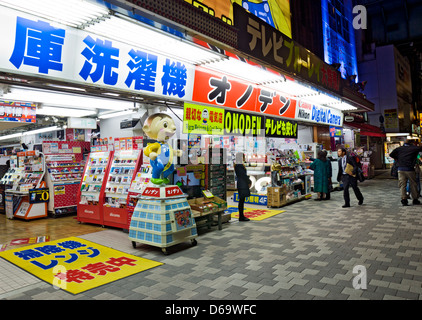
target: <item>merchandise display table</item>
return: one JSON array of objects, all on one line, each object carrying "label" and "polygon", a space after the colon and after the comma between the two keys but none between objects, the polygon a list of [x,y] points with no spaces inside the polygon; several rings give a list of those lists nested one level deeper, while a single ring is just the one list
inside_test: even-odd
[{"label": "merchandise display table", "polygon": [[[209,228],[207,229],[211,229],[212,224],[213,226],[214,219],[213,219],[216,214],[218,218],[217,222],[218,230],[222,230],[222,214],[224,214],[224,210],[222,211],[213,212],[205,213],[201,213],[197,211],[192,211],[194,217],[197,224],[197,228],[199,228],[205,226]],[[206,222],[202,224],[197,223],[204,220],[206,220]]]},{"label": "merchandise display table", "polygon": [[146,187],[140,196],[132,216],[129,228],[129,238],[132,242],[134,249],[137,242],[162,248],[163,254],[167,254],[166,248],[190,240],[194,246],[197,244],[196,237],[198,236],[195,221],[189,204],[181,189],[177,186],[161,186],[159,187],[151,185]]}]

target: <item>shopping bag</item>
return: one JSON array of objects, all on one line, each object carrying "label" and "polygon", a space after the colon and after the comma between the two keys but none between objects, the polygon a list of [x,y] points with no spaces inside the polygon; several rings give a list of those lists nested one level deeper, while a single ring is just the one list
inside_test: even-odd
[{"label": "shopping bag", "polygon": [[348,163],[347,164],[345,170],[346,173],[354,177],[356,177],[356,174],[353,174],[353,171],[354,167]]},{"label": "shopping bag", "polygon": [[398,178],[398,169],[397,164],[394,160],[393,166],[391,168],[391,176],[397,178]]},{"label": "shopping bag", "polygon": [[362,169],[358,168],[357,174],[357,178],[359,182],[364,182],[365,180],[365,179]]}]

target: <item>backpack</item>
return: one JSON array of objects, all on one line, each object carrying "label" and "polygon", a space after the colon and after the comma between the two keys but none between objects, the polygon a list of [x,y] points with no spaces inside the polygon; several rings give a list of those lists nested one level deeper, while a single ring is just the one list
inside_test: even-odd
[{"label": "backpack", "polygon": [[354,159],[358,167],[358,168],[362,169],[362,165],[360,157],[355,153],[353,151],[350,156]]}]

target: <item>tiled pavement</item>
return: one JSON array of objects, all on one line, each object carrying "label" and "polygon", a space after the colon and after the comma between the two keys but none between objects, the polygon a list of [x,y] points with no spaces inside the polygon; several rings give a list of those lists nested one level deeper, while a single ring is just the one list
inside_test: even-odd
[{"label": "tiled pavement", "polygon": [[[198,246],[192,247],[189,242],[172,247],[168,256],[164,256],[160,249],[139,244],[134,250],[126,234],[119,230],[110,229],[81,236],[82,238],[126,252],[164,263],[163,265],[76,295],[58,290],[0,258],[0,299],[49,300],[59,299],[70,300],[137,300],[144,299],[165,300],[222,300],[289,299],[293,300],[314,299],[334,299],[338,300],[357,299],[377,300],[388,299],[422,300],[422,206],[400,207],[399,192],[396,180],[382,179],[373,179],[360,184],[365,200],[363,206],[358,206],[356,198],[351,194],[352,208],[342,208],[342,192],[334,192],[330,201],[317,202],[310,200],[300,202],[284,207],[285,212],[262,221],[225,223],[223,230],[199,231]],[[363,266],[366,270],[366,289],[353,289],[353,278],[363,273],[353,273],[354,266]],[[360,278],[358,283],[362,285],[364,279]]]}]

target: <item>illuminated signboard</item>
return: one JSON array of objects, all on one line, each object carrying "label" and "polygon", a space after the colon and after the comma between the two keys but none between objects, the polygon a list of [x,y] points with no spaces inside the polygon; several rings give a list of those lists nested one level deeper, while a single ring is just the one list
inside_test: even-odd
[{"label": "illuminated signboard", "polygon": [[219,18],[223,21],[231,25],[234,25],[233,11],[233,3],[237,3],[244,8],[290,38],[292,38],[290,12],[290,0],[251,0],[247,1],[241,0],[184,0],[187,2],[211,15]]},{"label": "illuminated signboard", "polygon": [[353,24],[352,9],[352,0],[339,1],[327,0],[322,0],[322,19],[324,43],[324,61],[329,64],[337,63],[341,63],[340,71],[343,78],[353,75],[358,75],[355,41]]}]

